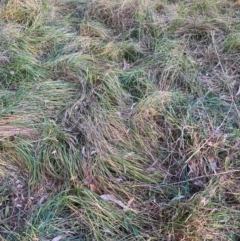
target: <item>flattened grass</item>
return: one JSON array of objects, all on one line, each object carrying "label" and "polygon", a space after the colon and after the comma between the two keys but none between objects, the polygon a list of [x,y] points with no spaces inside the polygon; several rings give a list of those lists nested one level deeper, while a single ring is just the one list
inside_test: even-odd
[{"label": "flattened grass", "polygon": [[174,2],[166,1],[116,1],[102,0],[85,2],[61,1],[10,1],[1,3],[0,62],[1,89],[0,130],[0,237],[4,240],[52,240],[56,237],[60,240],[238,240],[240,236],[239,183],[239,157],[240,121],[238,32],[240,24],[238,6],[228,1],[214,1],[210,0]]}]

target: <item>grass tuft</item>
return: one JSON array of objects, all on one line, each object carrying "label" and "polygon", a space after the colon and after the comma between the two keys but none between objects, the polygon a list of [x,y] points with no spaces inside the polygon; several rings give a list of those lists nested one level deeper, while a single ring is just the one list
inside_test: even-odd
[{"label": "grass tuft", "polygon": [[207,240],[238,241],[240,236],[239,181],[240,98],[239,75],[239,13],[238,4],[226,0],[222,1],[204,0],[197,1],[103,0],[92,1],[58,0],[54,1],[36,0],[8,0],[0,3],[0,196],[0,240],[193,240]]}]

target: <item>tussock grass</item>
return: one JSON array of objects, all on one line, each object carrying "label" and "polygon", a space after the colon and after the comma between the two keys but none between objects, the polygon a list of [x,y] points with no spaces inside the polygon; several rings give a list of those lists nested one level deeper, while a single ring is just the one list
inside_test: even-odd
[{"label": "tussock grass", "polygon": [[9,1],[1,2],[0,19],[0,75],[1,79],[0,106],[0,236],[2,240],[98,240],[236,240],[240,238],[239,180],[240,111],[239,92],[239,10],[236,2],[205,0],[197,1],[145,1],[141,0],[113,1],[106,0],[88,1]]}]

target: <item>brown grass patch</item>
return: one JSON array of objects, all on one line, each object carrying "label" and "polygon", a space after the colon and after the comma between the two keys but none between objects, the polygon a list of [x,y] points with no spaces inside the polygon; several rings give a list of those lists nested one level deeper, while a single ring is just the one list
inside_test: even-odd
[{"label": "brown grass patch", "polygon": [[17,135],[26,136],[30,137],[34,135],[34,131],[32,129],[18,126],[4,125],[6,126],[0,126],[0,137],[11,137]]}]

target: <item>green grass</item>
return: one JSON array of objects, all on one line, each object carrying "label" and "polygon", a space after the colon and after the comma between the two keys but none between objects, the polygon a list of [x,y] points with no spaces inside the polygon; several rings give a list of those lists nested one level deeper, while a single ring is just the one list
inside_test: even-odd
[{"label": "green grass", "polygon": [[211,240],[236,241],[240,239],[239,176],[240,143],[239,54],[239,4],[229,1],[202,0],[198,1],[102,0],[93,1],[39,0],[10,0],[0,2],[0,186],[0,240],[149,240]]}]

